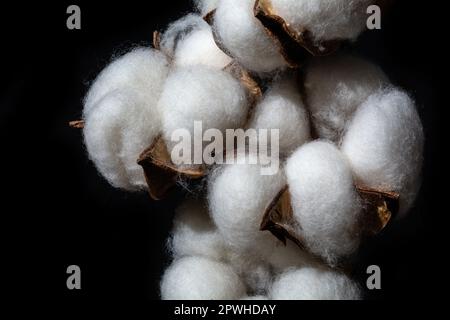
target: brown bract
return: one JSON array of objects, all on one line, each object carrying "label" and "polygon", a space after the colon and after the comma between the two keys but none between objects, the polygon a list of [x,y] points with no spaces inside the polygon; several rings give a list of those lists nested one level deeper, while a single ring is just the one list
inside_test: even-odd
[{"label": "brown bract", "polygon": [[205,176],[205,166],[180,167],[172,163],[171,157],[164,140],[161,136],[158,136],[152,145],[141,154],[137,162],[143,168],[148,188],[149,193],[152,199],[156,200],[160,200],[167,196],[168,192],[174,187],[179,176],[192,180],[199,179]]},{"label": "brown bract", "polygon": [[[305,250],[306,246],[304,238],[302,237],[300,224],[294,219],[290,193],[287,185],[276,196],[266,209],[260,227],[260,231],[269,231],[277,238],[286,245],[288,239],[294,242],[300,249]],[[356,189],[363,201],[365,213],[359,227],[364,236],[374,236],[378,234],[392,221],[394,216],[398,213],[399,205],[399,194],[394,192],[388,192],[361,187],[357,186]]]},{"label": "brown bract", "polygon": [[254,8],[255,17],[263,24],[268,35],[276,42],[280,52],[283,56],[290,67],[295,68],[302,66],[306,59],[310,56],[323,56],[328,55],[334,52],[341,46],[342,40],[334,40],[319,42],[315,41],[309,31],[305,29],[301,30],[295,30],[281,17],[276,14],[273,9],[270,0],[256,0]]}]

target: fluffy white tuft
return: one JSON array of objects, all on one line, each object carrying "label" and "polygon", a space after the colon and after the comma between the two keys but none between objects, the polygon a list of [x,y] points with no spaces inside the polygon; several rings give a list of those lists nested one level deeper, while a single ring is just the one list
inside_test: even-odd
[{"label": "fluffy white tuft", "polygon": [[175,66],[204,65],[221,69],[231,63],[232,59],[220,50],[217,46],[212,33],[212,28],[198,15],[191,14],[182,18],[171,24],[167,30],[163,34],[161,40],[161,50],[174,59],[173,62]]},{"label": "fluffy white tuft", "polygon": [[277,243],[275,247],[270,248],[270,250],[265,250],[263,253],[263,258],[271,267],[275,273],[280,273],[286,271],[287,269],[308,266],[317,264],[310,254],[302,250],[295,244],[291,241],[287,241],[285,246],[281,241]]},{"label": "fluffy white tuft", "polygon": [[[281,155],[288,155],[304,143],[310,139],[310,133],[309,116],[304,106],[299,90],[299,86],[294,76],[286,75],[274,81],[274,82],[265,94],[260,103],[256,106],[251,119],[248,125],[249,128],[260,129],[279,129],[279,151]],[[269,139],[268,143],[272,143]]]},{"label": "fluffy white tuft", "polygon": [[163,300],[233,300],[238,299],[246,295],[245,285],[241,281],[239,277],[229,265],[202,257],[186,257],[175,261],[165,272],[161,284],[161,296]]},{"label": "fluffy white tuft", "polygon": [[276,300],[360,300],[362,296],[361,290],[357,284],[345,275],[340,273],[323,268],[308,268],[294,269],[290,270],[280,275],[274,282],[269,295],[270,298]]},{"label": "fluffy white tuft", "polygon": [[160,117],[156,107],[158,99],[162,91],[163,82],[168,72],[168,63],[166,58],[159,52],[149,49],[137,49],[115,61],[102,72],[92,86],[85,100],[84,117],[85,122],[84,139],[90,157],[99,171],[113,186],[129,190],[138,190],[146,187],[144,175],[141,168],[136,162],[141,152],[151,144],[159,133],[161,128]]},{"label": "fluffy white tuft", "polygon": [[185,256],[202,256],[218,260],[223,260],[226,256],[226,248],[222,238],[208,215],[208,213],[202,202],[192,200],[188,200],[179,207],[174,222],[174,227],[172,236],[170,240],[170,248],[175,259]]},{"label": "fluffy white tuft", "polygon": [[376,93],[369,97],[365,103],[359,108],[354,117],[343,140],[342,149],[349,159],[358,183],[368,187],[389,191],[394,191],[400,193],[400,216],[404,215],[413,204],[420,185],[420,175],[422,164],[422,156],[424,140],[423,129],[413,101],[406,93],[394,88],[390,88]]},{"label": "fluffy white tuft", "polygon": [[178,129],[187,129],[191,133],[191,137],[194,137],[194,121],[202,121],[203,132],[211,128],[220,130],[224,135],[226,129],[241,128],[244,124],[248,111],[248,107],[246,91],[239,82],[229,74],[223,71],[201,66],[192,67],[178,68],[173,70],[167,79],[165,87],[158,105],[162,118],[163,135],[170,149],[177,143],[172,141],[171,137],[174,131]]},{"label": "fluffy white tuft", "polygon": [[262,73],[271,72],[277,69],[285,68],[286,64],[275,42],[269,37],[261,23],[254,16],[253,9],[255,2],[254,0],[226,0],[219,3],[214,20],[214,27],[220,39],[221,43],[236,60],[246,68],[252,71]]},{"label": "fluffy white tuft", "polygon": [[[274,237],[267,231],[263,232],[259,230],[265,210],[270,203],[285,184],[285,179],[282,171],[280,169],[276,175],[261,175],[261,165],[243,164],[235,164],[231,165],[224,165],[211,175],[208,185],[208,197],[211,216],[225,240],[227,244],[234,248],[242,251],[249,250],[256,252],[263,250],[268,250],[276,243]],[[245,154],[238,154],[237,160],[241,162]],[[247,155],[249,160],[252,156],[256,163],[255,155]]]},{"label": "fluffy white tuft", "polygon": [[347,124],[351,119],[358,106],[366,100],[368,96],[372,94],[387,84],[387,79],[384,73],[376,66],[359,58],[347,55],[336,56],[317,59],[307,67],[305,79],[305,85],[307,105],[311,112],[314,127],[320,138],[331,140],[339,144]]},{"label": "fluffy white tuft", "polygon": [[197,8],[203,16],[210,12],[211,11],[217,8],[218,5],[221,0],[194,0],[194,2]]},{"label": "fluffy white tuft", "polygon": [[348,39],[353,40],[357,38],[359,34],[363,32],[366,27],[366,22],[368,18],[367,11],[368,6],[376,2],[373,0],[353,0],[351,1],[345,0],[271,0],[272,10],[274,13],[284,18],[287,23],[294,29],[300,31],[305,29],[311,32],[313,38],[317,41],[325,40]]},{"label": "fluffy white tuft", "polygon": [[361,202],[354,186],[351,169],[345,156],[331,143],[322,141],[315,141],[303,146],[288,159],[286,167],[286,174],[292,199],[292,205],[295,219],[298,224],[298,233],[302,235],[308,248],[314,253],[323,257],[331,264],[336,263],[340,257],[351,254],[359,245],[358,222],[362,210]]}]

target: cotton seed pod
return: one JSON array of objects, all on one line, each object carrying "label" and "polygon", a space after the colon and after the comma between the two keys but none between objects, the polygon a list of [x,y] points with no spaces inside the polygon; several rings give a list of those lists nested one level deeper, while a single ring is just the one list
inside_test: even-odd
[{"label": "cotton seed pod", "polygon": [[361,202],[353,182],[353,177],[348,161],[340,151],[332,143],[321,141],[316,141],[305,145],[295,152],[288,160],[286,166],[286,175],[292,200],[293,216],[296,225],[294,229],[302,236],[304,245],[313,253],[324,258],[330,264],[336,264],[340,257],[347,256],[354,252],[358,247],[360,239],[360,232],[358,223],[361,218],[362,208]]},{"label": "cotton seed pod", "polygon": [[[252,117],[247,126],[249,128],[260,130],[261,129],[279,129],[279,153],[284,156],[288,155],[311,138],[310,133],[309,115],[305,108],[300,91],[300,86],[295,76],[291,74],[285,74],[274,81],[255,108]],[[271,144],[276,142],[269,139],[267,140],[269,151]]]},{"label": "cotton seed pod", "polygon": [[385,74],[376,66],[360,58],[348,55],[336,55],[316,60],[306,67],[304,87],[305,87],[306,100],[307,106],[311,113],[312,120],[316,135],[320,138],[327,139],[339,144],[347,126],[357,108],[372,94],[384,87],[389,83]]},{"label": "cotton seed pod", "polygon": [[165,56],[155,50],[139,48],[119,58],[107,67],[98,77],[87,94],[83,111],[84,121],[78,123],[79,128],[84,127],[84,139],[90,157],[99,171],[113,186],[128,190],[139,190],[145,188],[145,177],[140,167],[136,164],[136,160],[143,149],[154,141],[161,128],[160,116],[157,110],[156,105],[162,90],[164,80],[168,72],[168,62]]},{"label": "cotton seed pod", "polygon": [[422,166],[424,137],[422,125],[413,100],[405,93],[395,88],[390,88],[385,90],[381,90],[369,97],[358,109],[347,130],[342,143],[342,151],[350,161],[357,183],[372,188],[397,192],[400,196],[399,217],[403,217],[412,206],[420,186],[420,174]]},{"label": "cotton seed pod", "polygon": [[361,290],[358,285],[344,274],[324,268],[315,267],[305,267],[307,268],[292,269],[283,273],[275,280],[269,293],[270,299],[277,300],[358,300],[362,299],[362,295]]},{"label": "cotton seed pod", "polygon": [[174,226],[169,244],[173,257],[176,259],[186,256],[201,256],[216,260],[224,260],[228,254],[223,240],[210,218],[204,203],[197,200],[186,200],[178,209],[174,221]]},{"label": "cotton seed pod", "polygon": [[[172,162],[170,149],[172,149],[162,135],[148,148],[143,152],[139,158],[138,163],[143,167],[152,199],[158,200],[164,198],[175,185],[177,181],[181,178],[186,181],[194,181],[204,177],[207,169],[205,164],[192,166],[181,166]],[[247,122],[250,115],[261,95],[261,90],[258,85],[248,73],[235,63],[231,63],[220,73],[221,77],[229,80],[231,76],[239,82],[240,90],[245,88],[245,95],[247,103],[244,107],[248,110],[244,120]],[[209,111],[204,111],[208,108],[198,110],[199,112],[190,115],[192,121],[192,116],[199,114],[206,117],[210,116]],[[223,123],[229,120],[229,116],[220,119],[217,113],[211,117]],[[229,92],[223,92],[222,96],[228,97],[232,100],[239,97]],[[208,73],[215,75],[217,70],[204,67]],[[220,84],[209,83],[204,89],[208,90],[210,86],[217,88]],[[192,101],[199,97],[192,96],[189,91],[185,91],[186,95],[193,97]],[[213,95],[206,95],[210,97],[209,103],[215,102]],[[233,108],[233,104],[228,104],[226,108]],[[238,125],[233,123],[233,127],[225,129],[232,129]],[[207,130],[205,128],[202,122],[202,130]],[[202,101],[203,105],[209,101]],[[181,104],[185,102],[178,99]],[[218,104],[215,108],[222,107]],[[191,108],[196,107],[192,103]],[[206,78],[201,81],[206,81]],[[170,96],[167,100],[170,101]],[[181,85],[183,83],[177,82]],[[180,129],[175,127],[173,129]]]},{"label": "cotton seed pod", "polygon": [[290,66],[295,67],[301,66],[309,55],[320,56],[329,54],[337,50],[342,42],[346,40],[355,40],[360,33],[365,30],[368,17],[367,8],[371,5],[381,1],[371,0],[358,0],[350,2],[343,0],[319,0],[315,1],[303,0],[256,0],[255,9],[255,15],[265,27],[272,38],[276,39],[280,46],[281,52]]},{"label": "cotton seed pod", "polygon": [[229,0],[219,2],[217,9],[206,18],[213,26],[213,30],[219,47],[236,60],[245,68],[256,73],[269,73],[287,66],[285,61],[279,50],[277,44],[267,33],[265,29],[259,21],[254,17],[254,0]]},{"label": "cotton seed pod", "polygon": [[[256,155],[237,154],[236,164],[224,165],[210,175],[208,183],[208,199],[210,211],[212,218],[228,245],[237,250],[258,253],[269,249],[276,244],[275,239],[270,233],[260,231],[259,226],[266,208],[285,183],[285,179],[281,169],[275,175],[261,175],[261,165],[247,163],[257,163]],[[247,155],[247,162],[243,161]]]},{"label": "cotton seed pod", "polygon": [[219,49],[215,43],[211,27],[205,22],[201,16],[190,14],[182,18],[171,24],[165,32],[161,35],[160,44],[158,45],[165,54],[172,58],[173,66],[178,67],[198,65],[204,65],[220,69],[222,69],[231,63],[232,59]]},{"label": "cotton seed pod", "polygon": [[161,283],[161,298],[164,300],[236,300],[246,295],[246,288],[238,276],[229,265],[202,257],[186,257],[174,261],[172,265],[165,271]]}]

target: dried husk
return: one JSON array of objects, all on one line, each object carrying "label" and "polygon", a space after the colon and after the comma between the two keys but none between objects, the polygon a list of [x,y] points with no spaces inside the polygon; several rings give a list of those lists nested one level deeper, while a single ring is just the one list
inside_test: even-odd
[{"label": "dried husk", "polygon": [[263,24],[267,33],[274,41],[277,45],[280,52],[290,67],[295,68],[302,66],[306,59],[310,56],[323,56],[331,54],[339,49],[343,41],[338,39],[334,40],[318,42],[314,40],[311,34],[307,29],[299,30],[295,30],[281,17],[275,14],[270,0],[256,0],[254,8],[255,17]]},{"label": "dried husk", "polygon": [[[399,206],[399,194],[394,192],[389,192],[357,186],[356,190],[365,204],[364,208],[365,212],[364,217],[359,226],[364,236],[374,236],[382,232],[393,219],[398,212]],[[269,205],[265,211],[260,227],[260,231],[269,231],[278,239],[285,244],[288,239],[292,241],[302,250],[306,249],[305,241],[300,232],[301,228],[293,217],[293,211],[291,203],[291,196],[287,185],[277,195]]]}]

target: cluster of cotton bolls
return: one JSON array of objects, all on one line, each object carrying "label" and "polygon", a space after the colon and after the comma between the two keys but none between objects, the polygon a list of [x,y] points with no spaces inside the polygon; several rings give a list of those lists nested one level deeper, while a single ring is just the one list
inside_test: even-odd
[{"label": "cluster of cotton bolls", "polygon": [[[356,187],[399,194],[399,218],[405,216],[413,204],[419,188],[422,162],[423,130],[414,102],[408,94],[392,85],[381,69],[369,62],[351,55],[337,54],[307,60],[300,71],[291,69],[280,49],[280,42],[255,16],[255,0],[196,0],[197,11],[174,22],[156,39],[155,48],[137,48],[113,61],[94,81],[85,99],[83,115],[85,144],[90,157],[103,177],[113,186],[130,191],[145,190],[148,182],[137,160],[140,153],[162,138],[169,151],[175,146],[171,136],[179,128],[187,129],[194,137],[194,121],[201,121],[204,129],[217,129],[224,133],[228,129],[278,129],[281,167],[275,175],[262,175],[258,154],[237,150],[235,163],[210,166],[206,173],[206,188],[194,199],[188,199],[178,208],[169,245],[173,261],[161,278],[161,297],[165,299],[362,299],[361,287],[338,266],[356,253],[364,234],[368,203]],[[308,37],[319,47],[325,41],[354,41],[364,28],[367,7],[375,1],[313,0],[259,0],[270,8],[270,13],[283,18],[289,27],[298,32],[308,31]],[[261,231],[261,225],[270,207],[283,190],[289,190],[291,232],[301,237],[301,248],[293,241],[282,242],[269,231]],[[231,65],[238,65],[259,83],[264,94],[254,97],[243,81],[229,70]]]}]

